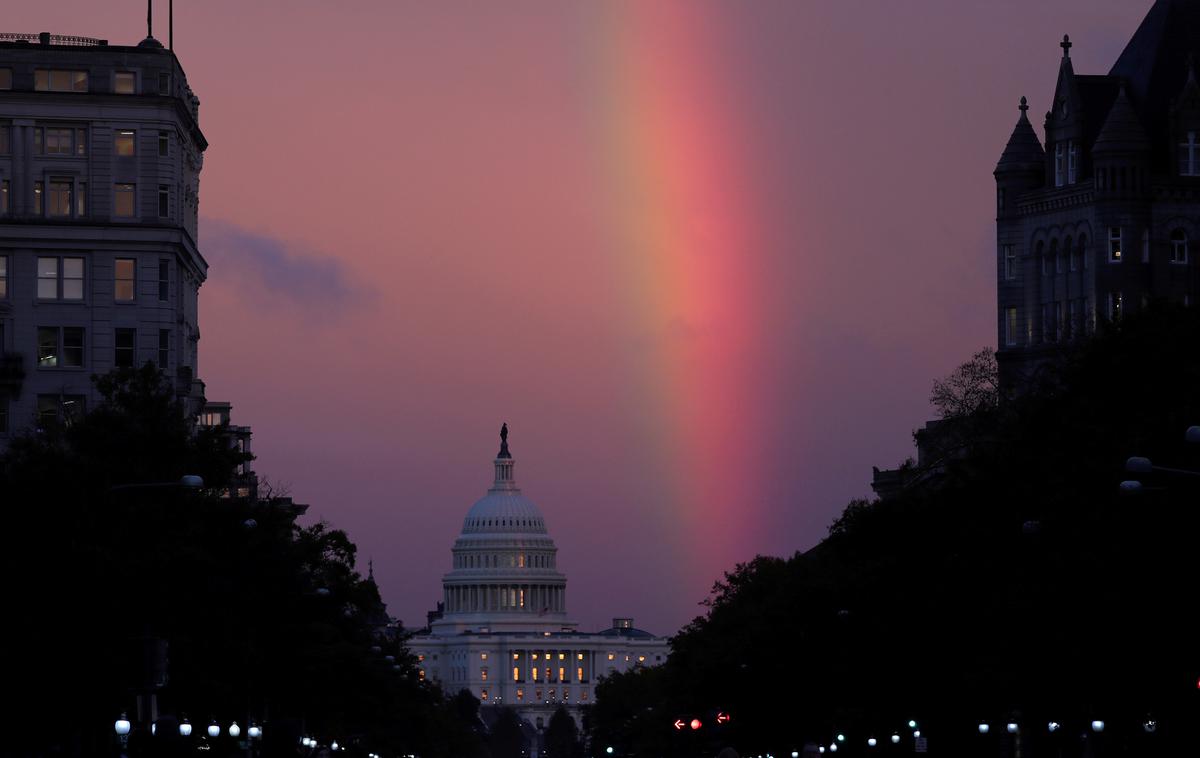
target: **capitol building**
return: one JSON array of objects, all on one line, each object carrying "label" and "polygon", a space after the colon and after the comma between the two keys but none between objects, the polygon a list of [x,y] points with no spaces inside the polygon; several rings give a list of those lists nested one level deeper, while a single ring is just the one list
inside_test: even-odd
[{"label": "capitol building", "polygon": [[593,702],[598,679],[610,674],[663,663],[669,653],[667,640],[634,627],[631,618],[615,618],[611,627],[599,632],[581,632],[567,614],[566,577],[557,569],[557,551],[541,512],[516,486],[505,426],[500,451],[494,462],[495,476],[490,490],[469,509],[452,550],[452,568],[443,578],[443,598],[425,630],[408,640],[422,679],[437,682],[448,695],[466,690],[479,699],[484,709],[510,706],[535,732],[545,727],[556,709],[563,705],[579,724],[581,707]]}]

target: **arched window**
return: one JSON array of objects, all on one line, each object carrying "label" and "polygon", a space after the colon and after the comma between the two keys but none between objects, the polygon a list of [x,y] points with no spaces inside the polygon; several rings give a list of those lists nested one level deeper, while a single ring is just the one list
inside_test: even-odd
[{"label": "arched window", "polygon": [[1186,233],[1181,229],[1176,229],[1170,234],[1171,252],[1170,263],[1186,264],[1188,260],[1188,243]]},{"label": "arched window", "polygon": [[1069,235],[1064,242],[1062,252],[1062,256],[1068,258],[1065,269],[1072,271],[1076,271],[1075,251],[1072,238]]},{"label": "arched window", "polygon": [[1035,256],[1038,262],[1042,275],[1046,275],[1048,272],[1048,268],[1044,253],[1044,243],[1040,241],[1036,243],[1035,252]]},{"label": "arched window", "polygon": [[1087,270],[1088,266],[1088,260],[1087,239],[1086,235],[1081,235],[1077,244],[1077,252],[1082,270]]},{"label": "arched window", "polygon": [[1061,253],[1059,247],[1058,240],[1056,239],[1051,241],[1048,258],[1053,261],[1054,273],[1061,273],[1063,269],[1061,257]]}]

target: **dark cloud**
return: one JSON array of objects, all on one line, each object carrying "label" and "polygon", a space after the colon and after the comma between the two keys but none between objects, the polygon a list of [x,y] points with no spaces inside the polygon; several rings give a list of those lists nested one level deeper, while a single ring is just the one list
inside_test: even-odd
[{"label": "dark cloud", "polygon": [[352,281],[346,265],[335,258],[289,244],[277,238],[254,233],[227,222],[204,219],[202,223],[200,250],[210,265],[209,281],[244,292],[253,301],[261,301],[265,297],[311,311],[316,305],[325,315],[342,313],[370,300],[375,293],[365,285]]}]

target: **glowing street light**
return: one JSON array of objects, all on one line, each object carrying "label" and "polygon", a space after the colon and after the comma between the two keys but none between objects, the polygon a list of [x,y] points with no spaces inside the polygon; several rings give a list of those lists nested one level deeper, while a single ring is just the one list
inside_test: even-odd
[{"label": "glowing street light", "polygon": [[1015,722],[1009,722],[1006,726],[1006,731],[1010,734],[1017,734],[1019,730],[1019,725]]},{"label": "glowing street light", "polygon": [[241,729],[235,720],[233,721],[228,729],[228,733],[231,738],[237,739],[241,733]]},{"label": "glowing street light", "polygon": [[891,737],[892,744],[899,744],[901,738],[898,733],[894,733]]},{"label": "glowing street light", "polygon": [[985,735],[989,733],[990,729],[990,725],[982,721],[978,726],[978,731],[981,735]]},{"label": "glowing street light", "polygon": [[1091,727],[1094,732],[1099,733],[1103,732],[1105,728],[1105,721],[1097,719],[1091,722]]},{"label": "glowing street light", "polygon": [[192,733],[192,726],[186,717],[184,718],[179,725],[179,732],[182,737],[189,737]]},{"label": "glowing street light", "polygon": [[262,735],[262,729],[256,724],[252,723],[247,732],[249,739],[260,739]]},{"label": "glowing street light", "polygon": [[220,734],[221,730],[219,724],[214,720],[207,728],[207,733],[210,738],[217,738]]},{"label": "glowing street light", "polygon": [[129,733],[131,729],[131,724],[125,713],[122,713],[118,719],[114,722],[114,730],[117,735],[121,737],[126,737]]},{"label": "glowing street light", "polygon": [[867,743],[869,747],[875,747],[877,744],[877,740],[875,737],[872,737],[868,738]]}]

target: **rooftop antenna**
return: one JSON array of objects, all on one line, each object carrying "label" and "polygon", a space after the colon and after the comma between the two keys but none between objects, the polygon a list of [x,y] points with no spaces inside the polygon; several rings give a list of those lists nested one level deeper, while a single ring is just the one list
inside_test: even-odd
[{"label": "rooftop antenna", "polygon": [[147,38],[153,38],[152,29],[152,0],[147,0]]},{"label": "rooftop antenna", "polygon": [[169,42],[168,46],[169,50],[173,51],[173,0],[169,0]]}]

